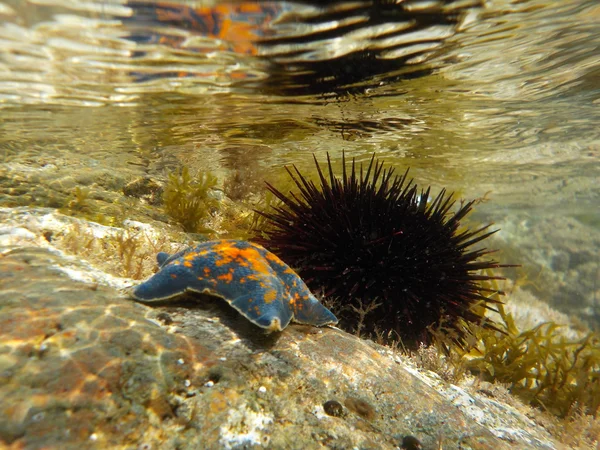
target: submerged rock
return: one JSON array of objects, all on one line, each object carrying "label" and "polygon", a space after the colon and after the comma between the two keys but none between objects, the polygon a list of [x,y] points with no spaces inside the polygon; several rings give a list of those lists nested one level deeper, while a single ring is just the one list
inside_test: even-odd
[{"label": "submerged rock", "polygon": [[[555,449],[553,437],[517,410],[485,396],[478,396],[418,371],[396,352],[332,328],[291,325],[282,332],[268,335],[218,299],[191,298],[178,305],[149,307],[136,303],[111,286],[72,280],[63,268],[74,262],[52,248],[40,248],[32,238],[28,246],[21,232],[18,245],[0,247],[0,443],[21,448],[110,448],[213,449],[268,448],[272,449],[363,448],[400,448],[404,436],[413,436],[426,448],[437,448],[506,449]],[[329,415],[322,406],[332,399],[348,407],[342,415]]]}]

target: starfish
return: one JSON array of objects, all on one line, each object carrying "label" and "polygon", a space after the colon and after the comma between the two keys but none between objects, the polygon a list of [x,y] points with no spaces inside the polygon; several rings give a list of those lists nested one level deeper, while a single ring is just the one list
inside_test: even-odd
[{"label": "starfish", "polygon": [[162,252],[157,255],[159,271],[147,280],[134,288],[131,293],[135,300],[145,303],[152,303],[170,300],[186,292],[203,293],[222,298],[251,322],[270,331],[281,331],[292,321],[317,326],[338,323],[337,318],[317,300],[297,274],[276,256],[260,246],[249,242],[238,240],[217,240],[205,242],[172,255]]}]

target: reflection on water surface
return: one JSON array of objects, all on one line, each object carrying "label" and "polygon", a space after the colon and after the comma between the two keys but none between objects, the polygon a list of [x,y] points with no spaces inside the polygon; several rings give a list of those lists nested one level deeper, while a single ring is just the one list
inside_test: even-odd
[{"label": "reflection on water surface", "polygon": [[[530,289],[557,304],[575,304],[585,318],[599,317],[598,256],[600,220],[599,157],[600,46],[600,8],[595,0],[529,1],[492,0],[487,2],[415,2],[402,13],[393,5],[368,6],[366,2],[338,2],[322,9],[307,2],[169,3],[98,1],[6,0],[0,4],[0,155],[2,159],[1,204],[59,206],[75,186],[92,186],[96,197],[112,212],[125,184],[140,175],[161,181],[183,165],[214,172],[224,178],[246,166],[255,179],[273,179],[284,164],[296,163],[304,172],[311,169],[313,152],[323,161],[326,150],[339,162],[342,150],[364,162],[373,152],[401,168],[408,166],[419,184],[454,190],[468,198],[492,198],[479,206],[479,220],[494,220],[502,229],[500,246],[520,248],[525,254],[515,253],[530,275],[553,272],[557,295],[531,284]],[[249,183],[252,189],[260,189],[260,182]]]}]

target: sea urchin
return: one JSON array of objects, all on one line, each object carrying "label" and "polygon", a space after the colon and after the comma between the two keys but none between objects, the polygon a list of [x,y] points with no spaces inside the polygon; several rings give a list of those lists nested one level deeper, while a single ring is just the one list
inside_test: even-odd
[{"label": "sea urchin", "polygon": [[429,342],[427,328],[443,324],[462,333],[461,322],[484,323],[484,309],[497,301],[491,298],[496,291],[482,286],[483,281],[501,278],[482,273],[487,269],[505,267],[496,261],[480,259],[492,251],[471,248],[495,232],[488,231],[489,225],[473,230],[463,229],[459,223],[472,209],[473,201],[461,205],[456,212],[450,212],[455,202],[444,189],[434,198],[430,200],[430,188],[419,192],[412,180],[407,180],[408,170],[401,176],[394,175],[394,168],[384,169],[384,164],[373,157],[365,171],[353,161],[348,171],[344,157],[342,178],[335,177],[328,154],[328,174],[324,174],[315,158],[320,186],[304,177],[296,167],[286,169],[300,192],[286,195],[267,182],[267,188],[282,202],[270,212],[258,212],[267,220],[266,228],[254,239],[274,253],[296,270],[314,292],[337,299],[338,308],[333,307],[343,328],[369,336],[379,332],[394,339],[400,338],[406,343]]}]

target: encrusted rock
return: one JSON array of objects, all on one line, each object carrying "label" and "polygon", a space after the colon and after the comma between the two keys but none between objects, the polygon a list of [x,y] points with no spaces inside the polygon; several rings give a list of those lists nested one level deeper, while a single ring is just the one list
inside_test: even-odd
[{"label": "encrusted rock", "polygon": [[[418,371],[397,353],[336,329],[291,325],[282,332],[267,335],[219,299],[188,299],[187,303],[152,308],[137,304],[96,276],[89,277],[100,281],[93,284],[69,278],[73,261],[56,250],[43,238],[16,233],[15,244],[0,249],[0,443],[21,448],[88,448],[237,449],[398,448],[404,436],[413,436],[426,448],[461,448],[502,450],[556,448],[551,436],[520,412],[493,399],[466,391]],[[324,411],[324,402],[341,398],[353,411],[335,418]]]}]

